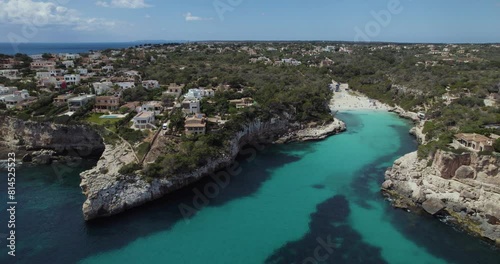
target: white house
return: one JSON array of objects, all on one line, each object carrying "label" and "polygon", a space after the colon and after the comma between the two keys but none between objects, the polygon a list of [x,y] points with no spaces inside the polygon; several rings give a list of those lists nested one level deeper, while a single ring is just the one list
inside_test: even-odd
[{"label": "white house", "polygon": [[42,60],[43,58],[43,54],[36,54],[34,55],[30,55],[29,57],[34,60]]},{"label": "white house", "polygon": [[0,85],[0,95],[6,95],[13,94],[16,90],[17,92],[17,87],[5,87]]},{"label": "white house", "polygon": [[63,74],[63,70],[59,69],[53,69],[55,70],[51,70],[48,72],[52,75],[50,76],[62,76]]},{"label": "white house", "polygon": [[182,103],[182,108],[184,113],[189,114],[197,114],[201,112],[200,109],[200,101],[197,99],[185,99]]},{"label": "white house", "polygon": [[113,83],[111,82],[96,82],[92,84],[93,87],[95,92],[97,95],[101,95],[107,93],[113,87]]},{"label": "white house", "polygon": [[84,76],[88,75],[88,69],[84,68],[77,68],[76,70],[80,75],[84,75]]},{"label": "white house", "polygon": [[153,112],[156,114],[154,115],[159,115],[163,112],[164,108],[161,102],[157,101],[152,101],[146,103],[141,106],[141,111],[144,112]]},{"label": "white house", "polygon": [[42,79],[51,77],[53,75],[49,72],[36,72],[36,79]]},{"label": "white house", "polygon": [[160,85],[158,81],[156,80],[144,80],[146,81],[142,81],[142,86],[146,89],[155,89],[160,87]]},{"label": "white house", "polygon": [[81,79],[80,75],[74,74],[68,74],[70,75],[65,75],[64,78],[65,82],[69,85],[76,85],[80,83]]},{"label": "white house", "polygon": [[66,61],[62,61],[62,64],[67,68],[71,67],[74,68],[75,66],[74,61],[70,60],[64,60]]},{"label": "white house", "polygon": [[11,78],[16,78],[18,74],[18,70],[16,69],[2,69],[4,70],[0,70],[0,77],[5,77],[10,79]]},{"label": "white house", "polygon": [[75,97],[67,100],[70,111],[75,111],[79,109],[89,102],[93,100],[95,100],[96,96],[94,95],[80,95],[82,96]]},{"label": "white house", "polygon": [[107,72],[111,72],[115,69],[114,68],[113,66],[103,66],[101,69],[102,71]]},{"label": "white house", "polygon": [[80,58],[80,55],[78,54],[63,53],[58,55],[60,56],[58,57],[64,58],[66,60],[74,60]]},{"label": "white house", "polygon": [[121,89],[125,90],[126,89],[134,88],[136,87],[134,82],[118,82],[114,84],[118,85]]},{"label": "white house", "polygon": [[133,126],[138,129],[146,129],[150,127],[154,127],[155,117],[155,113],[153,112],[143,111],[136,115],[132,120],[133,122]]},{"label": "white house", "polygon": [[132,70],[124,72],[124,75],[130,77],[140,76],[139,72],[134,70]]},{"label": "white house", "polygon": [[99,60],[101,57],[103,55],[99,52],[95,52],[91,54],[89,54],[89,59],[92,60]]},{"label": "white house", "polygon": [[200,100],[204,97],[211,97],[215,95],[215,91],[211,89],[199,88],[195,88],[197,89],[189,89],[188,93],[184,95],[185,99],[189,100],[196,99]]},{"label": "white house", "polygon": [[0,96],[0,101],[4,103],[5,104],[7,108],[15,108],[18,104],[23,102],[29,99],[29,93],[27,90],[24,90],[20,91],[16,91],[12,94]]}]

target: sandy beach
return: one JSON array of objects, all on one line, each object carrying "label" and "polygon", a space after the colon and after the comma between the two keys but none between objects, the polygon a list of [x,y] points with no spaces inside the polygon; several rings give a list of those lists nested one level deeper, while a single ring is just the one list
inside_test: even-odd
[{"label": "sandy beach", "polygon": [[330,106],[333,111],[363,110],[390,111],[391,107],[380,102],[376,100],[371,99],[360,93],[358,93],[349,89],[347,84],[341,84],[339,91],[334,93]]}]

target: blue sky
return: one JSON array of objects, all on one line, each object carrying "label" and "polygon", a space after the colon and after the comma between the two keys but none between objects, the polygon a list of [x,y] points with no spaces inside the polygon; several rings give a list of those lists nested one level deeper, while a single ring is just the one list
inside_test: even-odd
[{"label": "blue sky", "polygon": [[357,40],[411,42],[500,42],[500,0],[316,0],[312,1],[296,0],[83,0],[0,0],[0,42],[94,42],[152,40],[339,40],[350,41]]}]

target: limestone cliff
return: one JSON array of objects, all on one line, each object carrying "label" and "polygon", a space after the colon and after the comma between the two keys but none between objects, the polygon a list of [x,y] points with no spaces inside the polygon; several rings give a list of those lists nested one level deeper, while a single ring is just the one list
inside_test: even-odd
[{"label": "limestone cliff", "polygon": [[480,156],[474,152],[460,155],[443,151],[437,151],[430,166],[430,160],[419,160],[415,151],[397,160],[392,167],[388,169],[385,176],[386,180],[382,187],[384,192],[394,199],[394,204],[399,207],[420,206],[430,214],[438,214],[442,212],[456,220],[458,224],[471,231],[500,244],[500,156]]},{"label": "limestone cliff", "polygon": [[247,125],[233,137],[225,154],[217,158],[209,160],[208,164],[189,173],[177,175],[167,175],[163,178],[147,181],[142,175],[121,175],[117,170],[134,159],[126,146],[113,146],[107,145],[104,153],[96,167],[88,171],[81,173],[81,188],[87,199],[83,206],[83,213],[85,220],[114,215],[131,208],[159,198],[200,179],[208,174],[231,164],[243,145],[255,141],[269,143],[274,141],[277,136],[286,134],[283,142],[294,140],[308,140],[321,139],[327,136],[345,130],[345,124],[337,119],[331,124],[307,129],[303,131],[296,131],[301,129],[299,124],[290,124],[288,120],[283,118],[277,118],[267,122],[255,121]]},{"label": "limestone cliff", "polygon": [[25,154],[32,154],[46,156],[49,161],[53,157],[64,155],[76,156],[80,157],[99,156],[104,149],[104,144],[102,139],[98,133],[90,127],[83,125],[60,125],[47,122],[39,122],[25,121],[18,119],[5,116],[0,116],[0,159],[4,158],[8,152],[16,152],[18,158]]}]

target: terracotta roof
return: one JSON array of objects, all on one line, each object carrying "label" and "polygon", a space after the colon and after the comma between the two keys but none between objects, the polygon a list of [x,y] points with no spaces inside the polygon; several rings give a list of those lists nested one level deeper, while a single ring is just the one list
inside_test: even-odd
[{"label": "terracotta roof", "polygon": [[470,134],[460,133],[462,134],[459,134],[455,135],[456,138],[460,140],[470,141],[479,142],[486,142],[491,141],[491,139],[483,135],[475,134],[476,133]]}]

